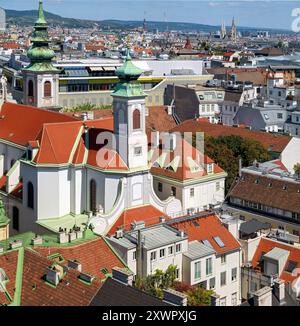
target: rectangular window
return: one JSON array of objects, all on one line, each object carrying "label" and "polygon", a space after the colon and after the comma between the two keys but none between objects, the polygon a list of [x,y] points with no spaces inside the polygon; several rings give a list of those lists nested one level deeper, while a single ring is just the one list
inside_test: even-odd
[{"label": "rectangular window", "polygon": [[220,275],[220,284],[221,286],[225,286],[226,284],[226,270],[224,273],[223,271]]},{"label": "rectangular window", "polygon": [[221,256],[221,264],[225,264],[226,262],[226,255],[225,254]]},{"label": "rectangular window", "polygon": [[235,282],[237,279],[237,268],[233,268],[232,271],[232,275],[231,273],[232,277],[231,275],[232,282]]},{"label": "rectangular window", "polygon": [[159,182],[158,185],[158,191],[161,192],[163,191],[163,187],[162,183]]},{"label": "rectangular window", "polygon": [[180,279],[180,270],[178,267],[175,272],[175,275],[176,279]]},{"label": "rectangular window", "polygon": [[209,288],[210,290],[215,289],[215,277],[214,277],[210,279],[209,282]]},{"label": "rectangular window", "polygon": [[165,256],[165,249],[160,249],[160,258],[164,258]]},{"label": "rectangular window", "polygon": [[207,260],[206,258],[206,276],[208,276],[212,274],[212,258],[208,258]]},{"label": "rectangular window", "polygon": [[173,255],[174,249],[174,247],[173,246],[169,246],[168,249],[168,255]]},{"label": "rectangular window", "polygon": [[201,262],[196,262],[194,265],[194,279],[196,280],[201,278]]},{"label": "rectangular window", "polygon": [[181,244],[177,244],[176,247],[176,253],[180,253],[181,251]]},{"label": "rectangular window", "polygon": [[217,182],[216,185],[216,191],[219,191],[220,189],[220,182]]},{"label": "rectangular window", "polygon": [[195,194],[195,190],[196,189],[192,188],[190,190],[190,197],[193,198]]},{"label": "rectangular window", "polygon": [[136,251],[134,251],[132,255],[132,258],[134,262],[136,259]]},{"label": "rectangular window", "polygon": [[137,156],[141,156],[142,154],[142,147],[135,147],[134,150],[134,155]]},{"label": "rectangular window", "polygon": [[279,119],[283,119],[283,114],[281,113],[277,113],[277,118]]},{"label": "rectangular window", "polygon": [[175,198],[176,194],[176,187],[171,187],[171,192],[172,196],[174,196]]},{"label": "rectangular window", "polygon": [[152,251],[154,252],[151,252],[151,261],[155,261],[156,259],[156,251]]}]

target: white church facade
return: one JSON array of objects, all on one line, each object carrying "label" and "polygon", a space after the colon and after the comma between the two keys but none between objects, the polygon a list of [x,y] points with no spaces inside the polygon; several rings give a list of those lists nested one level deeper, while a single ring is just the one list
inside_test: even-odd
[{"label": "white church facade", "polygon": [[[168,148],[163,148],[159,143],[150,148],[146,130],[146,111],[145,100],[146,96],[137,80],[143,72],[132,63],[130,55],[116,73],[120,80],[113,93],[113,117],[94,120],[82,121],[55,111],[58,90],[55,83],[57,72],[53,70],[51,62],[52,54],[48,48],[47,27],[41,5],[38,20],[35,26],[30,53],[31,64],[23,70],[27,86],[24,92],[25,103],[32,106],[17,104],[5,101],[0,110],[0,196],[5,204],[10,220],[10,235],[31,231],[39,233],[68,231],[74,227],[82,229],[89,225],[97,234],[106,234],[126,209],[153,206],[163,214],[172,217],[186,214],[193,209],[199,211],[224,200],[224,186],[226,173],[213,162],[179,137],[174,140],[174,144]],[[182,146],[185,150],[178,154],[177,148]]]}]

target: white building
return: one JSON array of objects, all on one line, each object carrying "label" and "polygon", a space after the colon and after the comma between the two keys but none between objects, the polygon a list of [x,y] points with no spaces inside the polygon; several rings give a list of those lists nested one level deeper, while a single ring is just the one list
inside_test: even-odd
[{"label": "white building", "polygon": [[[154,273],[156,269],[164,271],[171,265],[176,266],[176,275],[178,280],[190,285],[200,286],[215,293],[216,300],[215,305],[226,306],[235,306],[241,304],[240,281],[241,254],[240,245],[231,234],[221,223],[217,217],[211,213],[202,213],[175,219],[162,218],[160,224],[145,227],[145,222],[139,220],[131,225],[131,231],[126,232],[126,228],[120,226],[118,230],[107,238],[110,243],[134,273],[143,277]],[[140,256],[141,266],[138,262]]]}]

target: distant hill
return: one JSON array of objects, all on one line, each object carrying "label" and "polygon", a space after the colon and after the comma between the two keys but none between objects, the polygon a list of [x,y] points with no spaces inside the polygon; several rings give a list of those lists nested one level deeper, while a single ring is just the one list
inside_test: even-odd
[{"label": "distant hill", "polygon": [[[61,17],[61,16],[45,11],[45,16],[49,25],[54,25],[69,28],[91,28],[95,26],[98,26],[104,29],[131,29],[141,27],[144,23],[141,21],[132,21],[110,20],[105,20],[99,21],[78,19]],[[194,23],[174,22],[158,22],[150,21],[146,23],[149,30],[157,30],[162,31],[173,30],[189,32],[195,31],[210,32],[214,32],[219,30],[221,26],[214,26]],[[6,10],[7,22],[9,24],[13,24],[21,26],[33,26],[34,23],[38,14],[37,10],[18,11],[16,10]],[[262,28],[262,30],[270,31],[272,33],[288,33],[288,31],[270,29]],[[260,28],[238,27],[239,31],[247,30],[252,31],[261,30]]]}]

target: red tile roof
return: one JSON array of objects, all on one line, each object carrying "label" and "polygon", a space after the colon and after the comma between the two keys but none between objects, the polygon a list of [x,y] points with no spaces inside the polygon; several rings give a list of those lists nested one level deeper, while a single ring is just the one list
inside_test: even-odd
[{"label": "red tile roof", "polygon": [[[206,168],[206,164],[215,163],[212,159],[207,156],[202,154],[194,147],[188,142],[184,139],[178,141],[175,150],[170,152],[168,162],[165,163],[165,165],[160,167],[152,165],[151,173],[155,175],[159,175],[182,181],[201,178],[208,175]],[[153,165],[163,152],[161,149],[156,149],[153,155],[151,161]],[[178,166],[176,170],[168,168],[168,164],[176,160],[176,156],[179,162]],[[213,173],[215,174],[224,172],[217,164],[213,164]],[[200,168],[199,170],[193,171],[190,165],[192,159]]]},{"label": "red tile roof", "polygon": [[[0,267],[5,273],[9,280],[9,281],[6,285],[6,289],[13,300],[14,298],[14,292],[15,286],[16,272],[18,257],[18,251],[12,251],[7,253],[0,255]],[[0,293],[0,305],[3,304],[9,304],[10,302],[6,296],[1,290]]]},{"label": "red tile roof", "polygon": [[165,106],[152,106],[148,108],[148,115],[146,118],[146,126],[148,137],[150,137],[151,130],[152,131],[167,132],[176,126],[176,122],[172,116],[168,114],[167,107]]},{"label": "red tile roof", "polygon": [[203,132],[213,137],[228,136],[232,135],[239,136],[245,138],[251,138],[256,140],[260,142],[266,149],[270,149],[272,146],[272,151],[277,152],[282,152],[290,141],[292,137],[281,135],[277,135],[271,134],[264,132],[252,131],[247,129],[239,128],[216,124],[212,124],[207,121],[202,119],[197,120],[188,120],[177,126],[170,131],[173,132],[194,132]]},{"label": "red tile roof", "polygon": [[109,231],[108,233],[110,236],[114,235],[117,230],[122,226],[128,232],[131,228],[131,223],[141,221],[145,222],[145,226],[149,226],[160,223],[159,218],[162,217],[168,218],[165,214],[156,208],[151,205],[147,205],[145,206],[127,209],[123,212]]},{"label": "red tile roof", "polygon": [[[288,264],[288,261],[292,261],[296,263],[297,264],[296,268],[300,268],[300,248],[298,248],[284,244],[279,242],[264,238],[262,238],[257,248],[252,260],[252,264],[254,268],[258,266],[260,258],[263,253],[265,254],[272,250],[274,248],[278,248],[286,250],[290,252],[287,262]],[[281,275],[279,277],[283,280],[287,282],[291,282],[296,279],[300,275],[294,276],[290,273],[283,271]],[[285,270],[286,266],[285,266],[283,270]]]},{"label": "red tile roof", "polygon": [[90,286],[83,283],[78,279],[79,274],[80,273],[72,269],[68,270],[62,281],[55,288],[47,284],[44,279],[47,267],[51,266],[51,261],[37,253],[27,249],[26,248],[24,258],[21,302],[21,306],[84,306],[88,305],[101,286],[101,279],[95,279]]},{"label": "red tile roof", "polygon": [[80,245],[68,247],[36,247],[33,249],[46,257],[57,253],[61,254],[65,260],[72,260],[76,259],[82,266],[82,272],[91,274],[95,276],[99,279],[105,278],[105,275],[101,271],[101,269],[107,269],[110,274],[113,267],[125,267],[124,265],[108,245],[103,238],[99,238]]},{"label": "red tile roof", "polygon": [[0,112],[0,138],[13,143],[25,146],[29,143],[27,142],[37,140],[39,135],[40,134],[45,123],[49,123],[66,122],[75,121],[76,119],[67,116],[62,114],[28,106],[19,105],[13,103],[7,102],[2,105]]},{"label": "red tile roof", "polygon": [[[170,224],[171,226],[184,231],[188,236],[189,241],[195,241],[208,240],[211,244],[215,251],[219,254],[229,253],[230,252],[238,249],[241,247],[238,241],[234,237],[222,224],[219,219],[216,215],[212,214],[213,215],[195,217],[191,218],[186,221],[181,221],[177,219],[172,220]],[[218,236],[221,239],[225,246],[222,249],[213,238]],[[196,221],[199,225],[198,227],[191,221]]]}]

